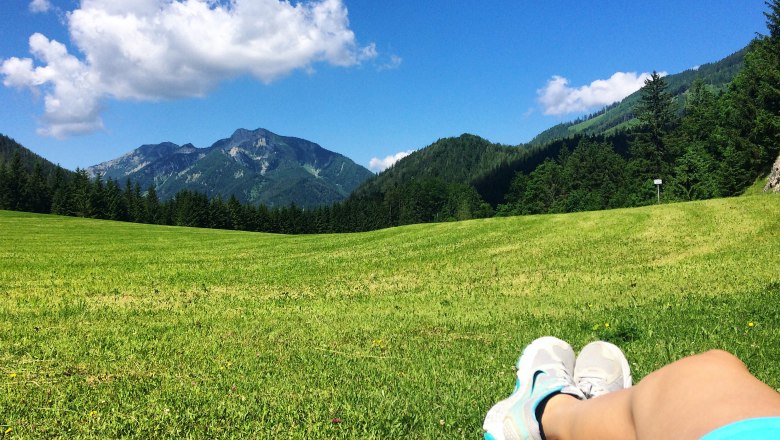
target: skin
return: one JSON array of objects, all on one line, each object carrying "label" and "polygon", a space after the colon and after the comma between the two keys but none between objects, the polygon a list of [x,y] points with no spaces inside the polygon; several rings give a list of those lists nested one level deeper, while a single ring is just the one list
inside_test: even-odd
[{"label": "skin", "polygon": [[633,387],[588,400],[579,400],[571,396],[561,394],[550,399],[542,416],[542,426],[547,440],[620,439],[696,439],[722,426],[748,418],[780,416],[780,394],[751,375],[747,368],[738,358],[724,351],[714,350],[682,359],[653,372]]}]

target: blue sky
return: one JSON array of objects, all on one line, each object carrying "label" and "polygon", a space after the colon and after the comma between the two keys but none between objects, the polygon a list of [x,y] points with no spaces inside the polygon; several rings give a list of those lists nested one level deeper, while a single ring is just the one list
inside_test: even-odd
[{"label": "blue sky", "polygon": [[472,132],[493,142],[517,145],[558,122],[574,119],[632,91],[653,70],[674,73],[722,58],[744,47],[759,32],[765,32],[763,0],[703,0],[636,2],[441,0],[383,2],[372,0],[319,0],[295,6],[272,0],[6,0],[0,14],[0,131],[46,158],[72,170],[112,159],[141,145],[166,141],[205,147],[241,128],[266,128],[278,134],[306,138],[369,167],[373,157],[376,171],[386,157],[421,148],[441,138]]}]

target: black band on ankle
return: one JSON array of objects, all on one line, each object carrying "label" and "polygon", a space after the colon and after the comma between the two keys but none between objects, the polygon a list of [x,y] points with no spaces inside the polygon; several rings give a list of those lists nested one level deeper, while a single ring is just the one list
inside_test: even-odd
[{"label": "black band on ankle", "polygon": [[538,422],[540,435],[542,440],[546,440],[546,436],[545,436],[542,424],[542,416],[548,402],[551,398],[562,393],[559,391],[549,395],[542,400],[538,405],[535,410],[535,416]]}]

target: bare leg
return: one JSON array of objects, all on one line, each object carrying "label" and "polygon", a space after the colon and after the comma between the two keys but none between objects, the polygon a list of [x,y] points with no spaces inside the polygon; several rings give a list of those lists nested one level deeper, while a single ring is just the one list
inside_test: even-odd
[{"label": "bare leg", "polygon": [[714,350],[674,362],[650,374],[634,387],[584,401],[565,395],[558,395],[549,400],[542,416],[542,427],[548,440],[627,439],[654,439],[665,438],[696,439],[717,428],[740,420],[759,417],[780,416],[780,394],[751,375],[745,366],[738,358],[724,351]]}]

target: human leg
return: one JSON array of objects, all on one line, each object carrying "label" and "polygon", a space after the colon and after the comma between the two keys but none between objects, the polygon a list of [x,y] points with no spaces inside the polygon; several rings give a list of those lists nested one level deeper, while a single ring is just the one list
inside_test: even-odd
[{"label": "human leg", "polygon": [[715,429],[740,420],[762,417],[780,416],[780,395],[751,375],[743,363],[733,355],[723,351],[715,350],[681,359],[650,374],[634,387],[618,391],[585,401],[581,401],[565,395],[556,395],[549,400],[540,420],[547,440],[614,439],[651,439],[664,438],[697,439]]}]

